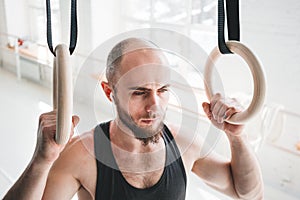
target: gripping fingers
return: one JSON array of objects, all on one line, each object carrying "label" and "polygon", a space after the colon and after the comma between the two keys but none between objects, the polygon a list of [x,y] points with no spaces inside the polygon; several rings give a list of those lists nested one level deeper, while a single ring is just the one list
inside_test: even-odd
[{"label": "gripping fingers", "polygon": [[221,105],[217,115],[217,122],[219,123],[223,123],[227,116],[226,113],[227,109],[228,111],[228,106],[224,104],[222,105]]},{"label": "gripping fingers", "polygon": [[226,109],[222,107],[224,106],[224,105],[222,101],[221,102],[220,100],[216,102],[214,106],[210,108],[211,111],[213,115],[214,120],[216,120],[219,124],[220,122],[219,123],[220,119],[221,118],[223,117],[221,116],[219,116],[220,110],[222,109]]},{"label": "gripping fingers", "polygon": [[202,105],[204,111],[207,116],[211,121],[212,118],[212,114],[210,110],[210,104],[206,102],[203,102]]},{"label": "gripping fingers", "polygon": [[76,127],[80,120],[79,116],[75,115],[73,115],[72,118],[72,123],[74,127]]},{"label": "gripping fingers", "polygon": [[55,118],[53,119],[45,118],[41,120],[39,130],[40,128],[41,135],[43,138],[47,138],[51,140],[54,139],[56,131],[56,122]]},{"label": "gripping fingers", "polygon": [[215,106],[217,102],[221,99],[221,95],[218,93],[214,95],[210,101],[210,109],[212,110]]},{"label": "gripping fingers", "polygon": [[224,116],[224,120],[228,120],[232,115],[238,112],[236,108],[233,107],[229,107],[225,113]]},{"label": "gripping fingers", "polygon": [[80,119],[77,115],[73,115],[72,118],[72,124],[71,128],[70,139],[68,140],[72,140],[71,139],[74,134],[74,129],[77,125],[79,123]]}]

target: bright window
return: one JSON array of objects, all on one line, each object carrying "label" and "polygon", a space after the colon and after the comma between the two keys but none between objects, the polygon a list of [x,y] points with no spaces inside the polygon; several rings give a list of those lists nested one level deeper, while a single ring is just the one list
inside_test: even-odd
[{"label": "bright window", "polygon": [[175,30],[185,34],[190,37],[208,52],[217,44],[216,36],[217,38],[217,1],[213,0],[188,0],[184,1],[180,0],[142,0],[144,1],[136,0],[121,0],[121,11],[122,19],[125,19],[123,30],[131,30],[135,28],[158,27]]},{"label": "bright window", "polygon": [[[46,31],[46,1],[44,0],[31,0],[28,5],[29,9],[30,33],[31,40],[36,42],[40,44],[47,44]],[[59,0],[51,0],[51,12],[52,32],[52,36],[53,40],[58,41],[60,41],[61,38],[60,31],[61,33],[60,26],[61,28],[60,21]]]}]

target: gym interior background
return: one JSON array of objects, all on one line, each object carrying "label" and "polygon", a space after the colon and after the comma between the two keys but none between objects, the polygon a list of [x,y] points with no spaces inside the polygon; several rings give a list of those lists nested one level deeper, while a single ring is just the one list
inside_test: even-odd
[{"label": "gym interior background", "polygon": [[[296,0],[281,1],[277,0],[249,0],[240,2],[241,41],[253,50],[260,59],[265,69],[268,85],[266,102],[260,115],[246,126],[251,136],[252,144],[256,151],[261,165],[265,184],[265,200],[295,200],[300,198],[300,103],[300,86],[299,82],[300,70],[300,51],[296,49],[300,47],[300,1]],[[0,198],[20,175],[30,160],[34,150],[39,113],[51,110],[52,55],[47,47],[46,38],[46,16],[45,1],[39,0],[20,1],[16,0],[0,0],[0,149]],[[217,45],[217,0],[91,0],[77,0],[78,8],[78,23],[79,31],[77,47],[71,59],[74,73],[74,77],[90,53],[104,41],[117,34],[133,29],[155,27],[177,31],[193,39],[208,53]],[[245,99],[252,95],[251,75],[243,63],[229,58],[221,61],[217,68],[224,81],[225,89],[234,93]],[[52,10],[53,43],[69,43],[69,31],[70,1],[60,0],[51,0]],[[230,199],[209,188],[199,180],[191,176],[187,199]],[[226,141],[223,137],[218,143],[216,149],[222,153],[227,147]],[[100,64],[105,60],[98,60]]]}]

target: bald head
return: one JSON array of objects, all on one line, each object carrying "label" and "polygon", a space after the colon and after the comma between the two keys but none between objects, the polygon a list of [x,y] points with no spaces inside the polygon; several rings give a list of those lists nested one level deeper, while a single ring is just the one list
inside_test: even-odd
[{"label": "bald head", "polygon": [[124,74],[131,69],[135,67],[147,64],[168,64],[167,59],[157,45],[150,41],[144,39],[138,38],[129,38],[120,42],[113,47],[108,56],[107,61],[106,75],[109,85],[111,86],[115,85],[118,79]]}]

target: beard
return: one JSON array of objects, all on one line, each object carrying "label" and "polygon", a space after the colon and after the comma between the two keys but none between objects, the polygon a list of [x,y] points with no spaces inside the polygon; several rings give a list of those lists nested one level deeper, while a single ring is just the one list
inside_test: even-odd
[{"label": "beard", "polygon": [[162,135],[162,130],[164,126],[163,120],[164,120],[166,113],[161,109],[159,107],[155,113],[149,113],[148,116],[143,116],[143,119],[154,118],[159,118],[155,123],[149,126],[145,127],[141,127],[136,124],[133,120],[131,116],[124,110],[123,110],[117,102],[115,102],[118,115],[119,118],[122,123],[123,124],[133,133],[134,137],[142,142],[145,146],[149,144],[150,143],[154,143],[152,144],[158,143],[159,140]]}]

